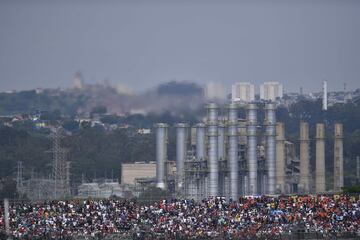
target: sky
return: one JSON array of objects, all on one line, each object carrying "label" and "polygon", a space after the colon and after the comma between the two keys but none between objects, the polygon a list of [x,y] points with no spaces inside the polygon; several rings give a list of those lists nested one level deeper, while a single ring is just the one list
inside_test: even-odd
[{"label": "sky", "polygon": [[303,87],[304,92],[321,91],[322,80],[327,79],[329,90],[343,90],[345,82],[348,89],[360,88],[360,0],[314,0],[310,1],[280,0],[273,1],[197,0],[190,1],[158,0],[150,1],[140,0],[100,1],[90,0],[56,1],[0,0],[0,91],[33,89],[38,87],[47,88],[61,87],[66,88],[71,86],[75,72],[80,71],[87,83],[98,83],[106,80],[115,86],[127,86],[136,92],[151,88],[160,83],[172,80],[195,82],[204,85],[209,82],[221,82],[227,87],[236,82],[245,81],[258,85],[266,81],[278,81],[283,83],[285,92],[294,92]]}]

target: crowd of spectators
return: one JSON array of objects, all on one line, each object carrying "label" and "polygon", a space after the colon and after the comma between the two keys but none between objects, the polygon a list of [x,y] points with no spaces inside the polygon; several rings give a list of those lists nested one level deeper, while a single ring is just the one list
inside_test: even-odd
[{"label": "crowd of spectators", "polygon": [[[133,201],[112,199],[100,200],[86,200],[52,201],[39,204],[23,203],[10,204],[10,228],[12,236],[19,239],[41,239],[45,238],[64,239],[70,239],[76,236],[104,236],[114,234],[122,237],[147,236],[152,239],[182,239],[201,239],[205,238],[234,239],[263,237],[270,238],[292,234],[298,231],[313,232],[326,236],[347,232],[360,237],[360,199],[347,196],[335,196],[269,197],[264,196],[260,197],[242,197],[235,201],[227,201],[223,198],[209,198],[199,202],[191,200],[164,200],[150,204],[139,204]],[[4,229],[4,221],[0,220],[0,228]],[[1,219],[3,218],[4,211],[1,207],[0,212]]]}]

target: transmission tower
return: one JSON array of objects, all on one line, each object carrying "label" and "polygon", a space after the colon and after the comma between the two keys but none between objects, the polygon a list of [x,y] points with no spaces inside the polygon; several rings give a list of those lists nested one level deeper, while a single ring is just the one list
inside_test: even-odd
[{"label": "transmission tower", "polygon": [[56,199],[60,198],[64,198],[70,194],[70,187],[69,164],[67,161],[67,156],[68,150],[61,147],[61,141],[64,135],[64,130],[60,127],[52,129],[52,133],[53,145],[52,149],[53,159],[53,169],[54,191],[54,198]]},{"label": "transmission tower", "polygon": [[17,169],[16,184],[17,190],[21,192],[23,189],[23,168],[22,161],[18,161],[17,164]]}]

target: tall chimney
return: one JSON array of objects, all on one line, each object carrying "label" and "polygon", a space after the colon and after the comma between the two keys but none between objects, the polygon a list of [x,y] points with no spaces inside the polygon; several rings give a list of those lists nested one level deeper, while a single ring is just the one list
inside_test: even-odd
[{"label": "tall chimney", "polygon": [[183,189],[184,179],[184,166],[186,158],[187,152],[187,133],[188,125],[185,123],[180,123],[176,124],[176,164],[177,175],[176,177],[177,187],[178,191]]},{"label": "tall chimney", "polygon": [[276,184],[276,158],[275,160],[276,154],[276,141],[275,126],[276,122],[275,111],[275,105],[272,103],[268,103],[270,104],[266,104],[266,139],[267,137],[266,146],[266,151],[267,173],[268,184],[267,193],[270,194],[275,194]]},{"label": "tall chimney", "polygon": [[300,122],[300,174],[299,189],[301,193],[309,193],[310,189],[309,183],[310,179],[309,168],[309,127],[307,122]]},{"label": "tall chimney", "polygon": [[206,132],[205,134],[206,126],[204,123],[198,123],[196,126],[196,157],[198,161],[204,161],[205,159],[206,152],[205,151],[206,147],[205,144]]},{"label": "tall chimney", "polygon": [[276,176],[277,188],[280,192],[281,193],[285,193],[285,144],[284,123],[280,122],[279,121],[276,125]]},{"label": "tall chimney", "polygon": [[340,122],[335,124],[334,149],[334,191],[339,193],[344,185],[343,164],[343,126]]},{"label": "tall chimney", "polygon": [[316,193],[324,193],[325,191],[325,128],[323,123],[318,123],[316,126],[316,172],[315,170],[316,175],[315,180],[316,178]]},{"label": "tall chimney", "polygon": [[218,108],[216,104],[215,103],[211,103],[207,105],[208,117],[207,122],[208,126],[209,146],[209,151],[208,155],[209,161],[208,160],[209,182],[209,195],[212,196],[217,196],[218,194],[219,167],[218,166],[218,138],[217,140],[218,134]]},{"label": "tall chimney", "polygon": [[327,82],[325,79],[323,82],[323,100],[322,109],[326,111],[327,109]]},{"label": "tall chimney", "polygon": [[226,150],[225,152],[226,147],[225,140],[225,130],[226,126],[225,125],[223,122],[220,122],[218,125],[218,159],[221,160],[225,160],[226,156]]},{"label": "tall chimney", "polygon": [[159,123],[155,125],[156,131],[156,186],[159,188],[164,189],[166,188],[165,181],[165,171],[166,167],[165,166],[167,159],[167,133],[168,125],[163,123]]},{"label": "tall chimney", "polygon": [[238,167],[238,147],[237,124],[238,118],[237,111],[237,107],[235,103],[231,103],[228,107],[228,127],[229,143],[228,154],[229,162],[230,184],[230,197],[235,201],[238,197],[239,172]]},{"label": "tall chimney", "polygon": [[247,152],[248,159],[248,163],[249,187],[248,191],[250,195],[256,195],[258,194],[257,185],[257,181],[258,175],[257,170],[258,166],[257,157],[257,108],[256,104],[252,103],[249,103],[247,109],[247,120],[248,150],[248,154]]}]

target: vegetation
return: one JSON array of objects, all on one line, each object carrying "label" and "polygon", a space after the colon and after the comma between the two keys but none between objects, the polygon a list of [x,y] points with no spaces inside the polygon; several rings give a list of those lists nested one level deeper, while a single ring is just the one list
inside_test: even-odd
[{"label": "vegetation", "polygon": [[343,190],[344,193],[360,193],[360,185],[352,185],[354,186],[347,187],[346,186]]},{"label": "vegetation", "polygon": [[[22,112],[42,106],[47,110],[46,114],[42,114],[42,120],[52,123],[61,123],[65,129],[71,133],[63,139],[63,144],[69,151],[69,157],[71,164],[72,181],[79,183],[83,176],[89,180],[96,178],[113,176],[119,179],[121,163],[127,162],[144,161],[155,161],[155,147],[154,134],[137,134],[137,128],[152,128],[155,122],[164,122],[172,126],[177,122],[184,121],[194,124],[202,119],[196,111],[188,111],[175,115],[168,111],[160,113],[151,113],[147,115],[138,114],[123,116],[105,114],[108,110],[102,105],[98,105],[92,108],[92,113],[100,115],[100,121],[105,124],[127,125],[131,127],[112,130],[107,130],[101,126],[92,126],[85,122],[81,125],[71,117],[63,118],[63,113],[74,113],[74,109],[82,105],[85,98],[79,96],[75,97],[57,96],[48,99],[47,94],[38,94],[33,91],[19,92],[15,98],[12,94],[0,93],[0,112],[4,114],[16,111]],[[314,139],[316,122],[326,122],[326,162],[328,183],[331,184],[333,165],[333,123],[338,122],[344,123],[345,185],[350,186],[356,184],[356,156],[360,156],[360,103],[349,103],[330,107],[327,112],[321,111],[321,101],[315,101],[301,100],[288,108],[283,107],[277,108],[277,119],[285,123],[287,139],[294,142],[298,149],[299,120],[309,121],[311,138]],[[29,120],[14,122],[10,122],[12,127],[4,126],[10,121],[7,117],[0,121],[0,179],[10,179],[15,176],[17,162],[22,160],[24,168],[24,177],[28,178],[33,174],[40,176],[49,176],[51,172],[51,140],[49,136],[49,130],[37,128],[33,121]],[[170,127],[168,156],[171,160],[175,159],[175,130]],[[311,144],[311,160],[314,164],[315,156],[315,144]],[[11,181],[1,182],[2,187],[12,185]],[[259,115],[260,121],[265,116]],[[15,101],[12,106],[9,101]],[[240,115],[244,115],[243,110]],[[39,105],[35,106],[36,101]]]},{"label": "vegetation", "polygon": [[141,203],[148,203],[157,202],[163,199],[166,199],[169,195],[166,191],[156,187],[150,187],[144,191],[137,199],[138,202]]}]

